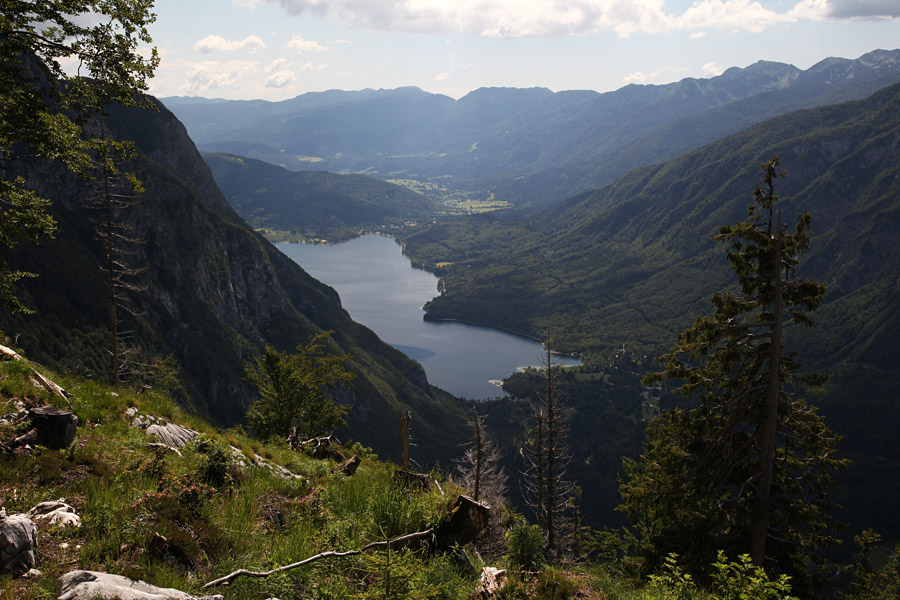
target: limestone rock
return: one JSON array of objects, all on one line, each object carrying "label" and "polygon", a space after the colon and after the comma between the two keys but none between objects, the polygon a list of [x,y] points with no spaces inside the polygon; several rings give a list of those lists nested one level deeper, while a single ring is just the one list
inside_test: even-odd
[{"label": "limestone rock", "polygon": [[37,530],[33,522],[25,515],[17,514],[7,517],[4,512],[0,514],[0,573],[9,573],[16,577],[23,575],[36,566],[37,559]]},{"label": "limestone rock", "polygon": [[68,526],[80,527],[81,523],[81,519],[76,513],[74,508],[66,503],[64,497],[57,500],[42,502],[37,505],[24,514],[39,526],[41,524],[60,527]]},{"label": "limestone rock", "polygon": [[148,434],[158,438],[162,443],[171,448],[180,448],[186,445],[197,437],[199,433],[195,431],[181,426],[174,423],[167,423],[162,425],[154,423],[146,428]]},{"label": "limestone rock", "polygon": [[[73,571],[61,576],[57,582],[58,600],[84,600],[107,599],[130,600],[196,600],[196,597],[172,588],[159,588],[142,581],[107,573],[91,571]],[[205,596],[199,600],[223,600],[221,595]]]}]

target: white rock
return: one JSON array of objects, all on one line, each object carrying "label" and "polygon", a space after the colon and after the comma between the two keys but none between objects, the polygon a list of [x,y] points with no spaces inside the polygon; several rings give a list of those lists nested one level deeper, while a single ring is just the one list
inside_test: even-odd
[{"label": "white rock", "polygon": [[[108,573],[89,571],[73,571],[60,577],[57,583],[58,600],[94,600],[98,599],[139,600],[195,600],[195,597],[173,588],[159,588],[142,581]],[[215,596],[205,596],[200,600],[223,600],[221,595]]]},{"label": "white rock", "polygon": [[63,527],[67,526],[80,527],[81,523],[81,519],[76,513],[74,508],[66,503],[64,497],[54,501],[50,501],[42,502],[25,513],[27,517],[33,520],[36,524]]}]

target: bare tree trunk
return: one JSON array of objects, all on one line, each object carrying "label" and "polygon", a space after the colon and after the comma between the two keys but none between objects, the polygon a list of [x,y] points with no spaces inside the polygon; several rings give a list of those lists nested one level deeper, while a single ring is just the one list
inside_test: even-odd
[{"label": "bare tree trunk", "polygon": [[780,211],[778,211],[774,241],[774,280],[773,319],[769,363],[769,379],[760,444],[760,459],[757,504],[751,531],[751,557],[755,565],[762,567],[765,560],[765,550],[770,510],[771,491],[774,469],[780,383],[781,340],[783,311],[782,302],[782,272],[781,241],[782,237]]}]

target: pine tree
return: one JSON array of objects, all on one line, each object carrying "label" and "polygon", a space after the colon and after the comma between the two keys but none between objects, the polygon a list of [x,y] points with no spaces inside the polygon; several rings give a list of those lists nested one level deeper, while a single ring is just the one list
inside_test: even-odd
[{"label": "pine tree", "polygon": [[720,548],[733,556],[748,552],[756,565],[792,575],[800,587],[810,584],[809,567],[820,564],[816,551],[836,542],[827,530],[837,524],[828,514],[835,475],[846,463],[835,456],[836,437],[800,393],[803,386],[819,387],[823,378],[799,373],[794,354],[784,352],[783,330],[786,323],[811,326],[809,314],[824,296],[824,285],[795,276],[799,258],[809,245],[811,216],[806,211],[798,215],[792,230],[782,223],[773,181],[782,174],[776,157],[763,165],[765,183],[756,186],[747,221],[722,227],[716,239],[728,246],[727,257],[739,281],[739,291],[714,294],[714,316],[698,318],[693,326],[679,335],[676,347],[659,359],[666,368],[647,377],[649,383],[673,378],[683,382],[678,392],[698,402],[694,408],[668,410],[650,424],[640,462],[626,460],[622,488],[623,508],[639,528],[651,563],[673,551],[697,575],[704,573]]},{"label": "pine tree", "polygon": [[261,396],[250,407],[247,414],[249,423],[256,435],[262,438],[286,436],[293,427],[302,439],[326,435],[345,423],[343,415],[348,407],[336,403],[329,392],[339,385],[349,385],[354,376],[344,368],[344,364],[351,356],[328,353],[326,349],[326,341],[331,332],[326,332],[311,337],[305,345],[298,346],[296,354],[288,354],[267,346],[265,355],[257,360],[256,364],[247,368],[247,378],[258,390]]}]

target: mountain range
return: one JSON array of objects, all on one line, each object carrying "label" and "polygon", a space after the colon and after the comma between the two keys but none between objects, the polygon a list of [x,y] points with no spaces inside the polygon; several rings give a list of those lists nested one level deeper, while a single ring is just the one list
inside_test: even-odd
[{"label": "mountain range", "polygon": [[518,205],[556,201],[609,183],[634,168],[670,158],[782,113],[864,97],[887,84],[900,81],[900,50],[876,50],[855,59],[828,58],[805,70],[783,63],[761,61],[745,68],[732,68],[711,79],[690,78],[666,85],[629,85],[613,92],[573,91],[552,92],[547,89],[480,88],[457,100],[414,88],[308,93],[283,102],[194,100],[189,98],[162,98],[185,124],[200,149],[210,152],[227,152],[259,159],[294,170],[322,169],[345,173],[364,173],[388,180],[440,184],[446,196],[455,193],[479,199],[492,198]]}]

